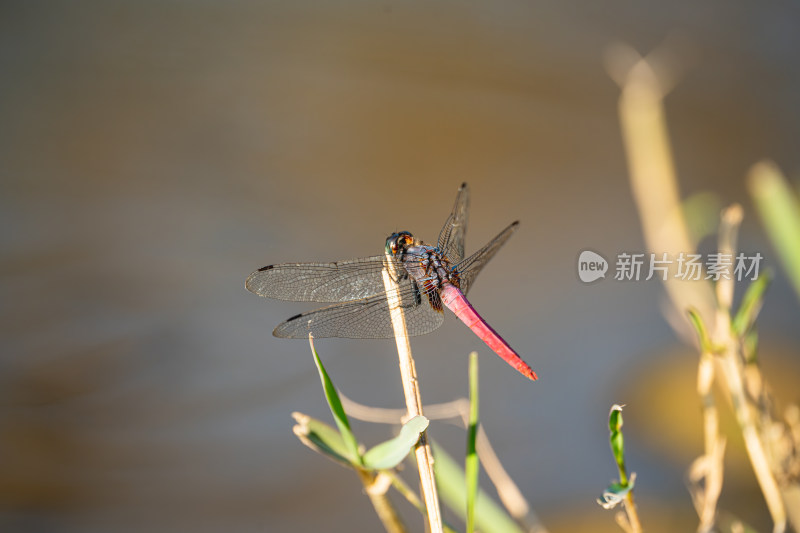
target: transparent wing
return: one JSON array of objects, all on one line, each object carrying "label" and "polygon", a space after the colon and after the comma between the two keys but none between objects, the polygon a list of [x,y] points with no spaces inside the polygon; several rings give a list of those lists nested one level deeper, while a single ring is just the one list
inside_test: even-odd
[{"label": "transparent wing", "polygon": [[[385,255],[328,263],[291,263],[266,266],[251,274],[246,281],[246,289],[260,296],[291,301],[340,302],[363,299],[384,292],[384,286],[381,272],[384,267]],[[405,272],[398,262],[396,271]]]},{"label": "transparent wing", "polygon": [[465,233],[467,228],[469,199],[469,191],[466,183],[462,183],[458,191],[455,203],[452,211],[439,234],[438,243],[438,248],[450,259],[451,263],[455,264],[461,261],[464,257],[464,249]]},{"label": "transparent wing", "polygon": [[[388,301],[384,293],[370,297],[341,303],[297,315],[280,324],[273,332],[274,336],[284,338],[306,338],[310,332],[317,338],[339,337],[344,338],[394,338],[395,335],[390,317]],[[418,290],[415,283],[407,278],[400,285],[400,300],[404,313],[409,335],[413,336],[426,334],[438,328],[443,322],[443,312],[435,310],[430,304],[427,294]]]},{"label": "transparent wing", "polygon": [[518,227],[519,222],[515,221],[502,231],[486,245],[456,266],[460,274],[460,288],[465,295],[474,282],[475,278],[481,270],[496,253],[506,242]]}]

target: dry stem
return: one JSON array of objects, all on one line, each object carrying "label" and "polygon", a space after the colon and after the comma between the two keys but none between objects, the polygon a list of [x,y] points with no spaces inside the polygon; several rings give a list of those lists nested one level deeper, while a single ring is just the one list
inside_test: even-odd
[{"label": "dry stem", "polygon": [[[733,275],[727,278],[721,277],[717,284],[717,296],[718,306],[714,340],[716,345],[724,347],[724,351],[720,355],[719,362],[736,417],[743,435],[747,452],[774,523],[773,533],[782,533],[786,527],[786,513],[781,493],[768,461],[766,451],[757,429],[754,409],[744,389],[743,360],[739,351],[739,343],[731,329],[731,321],[730,310],[733,297]],[[742,207],[735,204],[723,212],[719,240],[719,253],[734,255],[736,248],[736,239],[738,228],[742,218]]]},{"label": "dry stem", "polygon": [[[643,529],[638,515],[638,511],[635,503],[633,490],[630,490],[626,495],[623,504],[627,517],[627,522],[630,529],[631,533],[642,533]],[[630,483],[635,482],[635,473],[631,474]],[[618,517],[618,523],[619,521],[619,515]]]},{"label": "dry stem", "polygon": [[704,455],[695,460],[690,467],[688,475],[690,490],[700,521],[697,529],[698,533],[709,533],[714,530],[717,519],[717,504],[723,482],[723,459],[726,442],[719,432],[719,419],[712,389],[714,378],[714,364],[713,355],[709,352],[704,352],[701,356],[698,368],[698,379],[697,390],[702,402],[704,429]]},{"label": "dry stem", "polygon": [[365,488],[365,491],[371,502],[387,533],[406,533],[406,529],[394,507],[388,499],[386,492],[392,480],[383,474],[374,475],[366,470],[357,469],[360,479]]},{"label": "dry stem", "polygon": [[[403,386],[408,418],[423,414],[421,397],[413,358],[411,353],[404,313],[402,311],[397,284],[393,281],[395,274],[392,261],[386,260],[386,267],[382,273],[388,299],[398,352],[401,377]],[[427,511],[427,515],[431,533],[441,533],[443,529],[442,519],[434,476],[432,452],[427,440],[427,430],[421,434],[418,442],[415,447],[415,454],[420,475],[420,480]]]}]

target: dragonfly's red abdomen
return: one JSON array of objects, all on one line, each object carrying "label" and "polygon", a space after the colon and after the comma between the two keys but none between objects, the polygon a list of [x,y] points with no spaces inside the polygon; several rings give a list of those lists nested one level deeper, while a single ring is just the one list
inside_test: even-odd
[{"label": "dragonfly's red abdomen", "polygon": [[536,374],[525,361],[523,361],[520,357],[500,335],[489,326],[471,305],[461,291],[451,283],[444,283],[441,290],[441,297],[444,304],[466,325],[499,356],[519,372],[532,380],[538,379]]}]

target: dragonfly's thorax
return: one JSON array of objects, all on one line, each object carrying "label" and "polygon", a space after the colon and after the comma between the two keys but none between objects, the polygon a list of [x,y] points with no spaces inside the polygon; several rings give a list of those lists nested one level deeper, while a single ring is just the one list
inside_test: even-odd
[{"label": "dragonfly's thorax", "polygon": [[417,244],[406,249],[400,258],[405,269],[412,278],[427,291],[439,288],[446,282],[459,287],[459,274],[456,268],[439,248],[421,244]]},{"label": "dragonfly's thorax", "polygon": [[386,251],[397,259],[407,273],[417,284],[423,292],[430,293],[442,287],[445,282],[460,288],[460,281],[458,269],[454,266],[440,248],[426,245],[414,237],[411,233],[404,231],[392,234],[386,241]]}]

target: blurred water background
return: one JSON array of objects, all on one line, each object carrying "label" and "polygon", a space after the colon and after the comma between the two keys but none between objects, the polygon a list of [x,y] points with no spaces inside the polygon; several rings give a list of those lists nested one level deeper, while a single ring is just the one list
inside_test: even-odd
[{"label": "blurred water background", "polygon": [[[355,475],[305,449],[291,433],[291,411],[329,419],[307,343],[274,339],[270,332],[281,320],[314,306],[263,300],[245,291],[243,281],[253,269],[275,262],[340,259],[380,253],[387,234],[405,229],[434,242],[462,180],[472,189],[468,254],[516,218],[522,227],[479,277],[469,300],[536,370],[541,379],[533,384],[517,375],[451,316],[439,332],[412,340],[425,402],[443,402],[466,394],[467,353],[480,351],[483,423],[501,459],[550,531],[614,531],[613,518],[593,502],[616,472],[608,448],[606,418],[611,403],[624,403],[630,468],[638,473],[637,498],[648,531],[693,531],[697,520],[682,476],[702,448],[695,351],[680,342],[661,314],[663,290],[656,281],[580,283],[574,262],[587,247],[608,256],[646,250],[630,190],[617,113],[618,88],[604,69],[604,49],[622,41],[645,53],[672,39],[683,69],[666,104],[682,195],[711,191],[746,208],[740,247],[763,252],[767,266],[778,267],[743,184],[749,166],[766,156],[794,177],[800,168],[800,6],[790,2],[401,2],[105,1],[5,1],[0,7],[0,236],[2,352],[0,356],[0,530],[25,532],[242,531],[349,531],[381,528]],[[317,347],[338,387],[358,402],[383,407],[403,406],[393,341],[320,340]],[[798,401],[798,302],[779,268],[761,317],[762,361],[781,401]],[[721,505],[766,531],[769,518],[739,442],[732,439]],[[463,451],[463,431],[435,422],[430,430],[457,456]],[[390,428],[356,422],[356,434],[369,445],[388,437]]]}]

